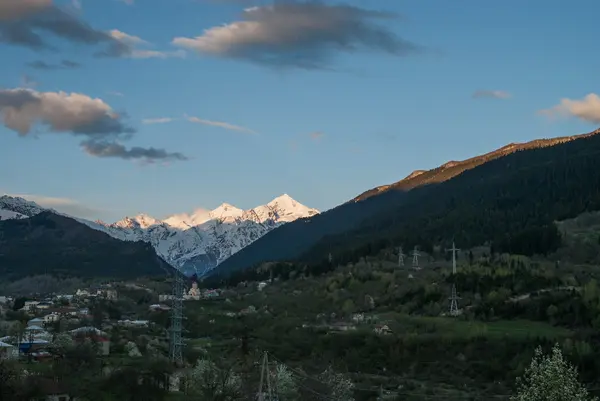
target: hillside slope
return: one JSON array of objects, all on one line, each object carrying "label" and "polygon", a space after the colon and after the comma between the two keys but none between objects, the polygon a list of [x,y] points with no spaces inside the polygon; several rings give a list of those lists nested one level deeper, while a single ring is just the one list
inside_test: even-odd
[{"label": "hillside slope", "polygon": [[545,139],[539,139],[524,143],[512,143],[501,148],[488,153],[461,161],[450,161],[434,169],[428,170],[416,170],[403,179],[395,183],[388,185],[380,186],[367,191],[354,198],[352,201],[360,201],[387,191],[394,190],[408,190],[425,185],[441,183],[457,176],[466,171],[488,162],[516,152],[531,149],[535,149],[554,146],[575,140],[582,139],[598,134],[600,130],[596,130],[589,133],[578,135]]},{"label": "hillside slope", "polygon": [[[302,256],[309,261],[324,258],[330,251],[347,259],[350,251],[356,255],[369,253],[395,243],[407,246],[429,246],[442,238],[454,236],[466,245],[495,240],[506,247],[517,246],[518,237],[553,235],[544,231],[553,219],[572,217],[586,210],[600,208],[596,200],[600,185],[600,136],[597,131],[584,135],[536,141],[521,145],[511,145],[460,165],[446,164],[446,174],[443,167],[425,173],[417,174],[390,190],[379,190],[376,196],[362,196],[362,200],[352,201],[307,220],[291,224],[273,231],[222,264],[215,273],[224,274],[265,261],[297,259]],[[546,245],[537,244],[521,251],[526,253],[541,249]],[[435,183],[441,177],[447,177],[446,181]],[[528,224],[531,229],[529,233],[524,232]]]},{"label": "hillside slope", "polygon": [[172,268],[158,257],[150,245],[142,242],[123,242],[112,238],[106,234],[92,229],[70,218],[45,211],[28,218],[4,220],[0,222],[0,276],[4,279],[13,280],[32,275],[47,273],[57,275],[84,277],[99,277],[132,278],[140,276],[155,276],[167,274]]}]

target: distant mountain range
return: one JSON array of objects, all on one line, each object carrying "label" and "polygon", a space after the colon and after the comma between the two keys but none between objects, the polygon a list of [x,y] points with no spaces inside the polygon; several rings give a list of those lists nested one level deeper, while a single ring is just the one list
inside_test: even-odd
[{"label": "distant mountain range", "polygon": [[[158,255],[172,265],[183,271],[194,272],[200,275],[209,271],[222,261],[268,232],[288,222],[317,215],[319,211],[307,207],[294,200],[289,195],[284,194],[263,205],[245,211],[229,204],[224,203],[212,211],[200,209],[191,214],[179,214],[160,220],[144,214],[126,218],[111,224],[72,217],[75,220],[95,230],[104,232],[114,238],[124,241],[141,241],[151,244]],[[29,218],[45,211],[59,215],[66,216],[53,210],[43,208],[35,203],[18,197],[2,196],[0,200],[0,220]]]},{"label": "distant mountain range", "polygon": [[[466,246],[495,240],[509,247],[520,238],[538,237],[545,240],[553,236],[547,227],[555,219],[566,218],[586,210],[598,208],[596,196],[600,168],[600,129],[586,134],[549,139],[542,139],[520,144],[513,143],[489,153],[462,161],[451,161],[431,170],[417,170],[398,182],[369,190],[344,204],[308,219],[290,223],[267,234],[222,263],[211,273],[221,276],[268,261],[311,260],[325,259],[329,253],[365,255],[392,244],[408,246],[434,243],[444,236],[456,236]],[[529,252],[544,248],[538,244],[524,251]],[[565,202],[556,197],[564,192]]]}]

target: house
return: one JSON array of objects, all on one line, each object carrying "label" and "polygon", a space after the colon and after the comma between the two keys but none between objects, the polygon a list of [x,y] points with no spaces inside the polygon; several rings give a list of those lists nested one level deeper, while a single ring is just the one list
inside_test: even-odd
[{"label": "house", "polygon": [[165,305],[159,304],[152,304],[154,305],[150,305],[149,308],[152,311],[167,311],[171,309],[171,308]]},{"label": "house", "polygon": [[386,325],[382,325],[381,326],[377,326],[374,330],[376,334],[381,335],[387,335],[392,334],[392,330]]},{"label": "house", "polygon": [[145,320],[119,320],[118,323],[120,325],[130,327],[146,327],[149,325],[149,321]]},{"label": "house", "polygon": [[23,310],[27,312],[29,312],[35,310],[37,306],[40,302],[38,301],[25,301],[24,305],[22,309]]},{"label": "house", "polygon": [[69,331],[75,342],[81,342],[89,339],[98,346],[98,351],[99,355],[105,356],[110,354],[110,342],[106,333],[94,327],[86,326],[87,327],[82,327]]},{"label": "house", "polygon": [[29,320],[27,323],[28,326],[39,326],[43,325],[44,321],[44,319],[40,318],[36,318]]},{"label": "house", "polygon": [[19,349],[16,347],[10,344],[2,342],[0,342],[0,360],[11,359],[17,359],[19,355]]},{"label": "house", "polygon": [[53,323],[59,321],[61,316],[57,313],[52,313],[45,315],[43,318],[43,322],[44,324],[48,324]]},{"label": "house", "polygon": [[36,306],[37,309],[49,309],[52,305],[52,303],[50,302],[39,302]]}]

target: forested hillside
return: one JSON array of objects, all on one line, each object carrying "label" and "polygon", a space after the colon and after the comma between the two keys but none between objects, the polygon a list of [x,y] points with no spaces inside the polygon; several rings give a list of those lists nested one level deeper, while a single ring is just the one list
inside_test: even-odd
[{"label": "forested hillside", "polygon": [[0,221],[0,275],[6,280],[14,280],[24,277],[48,273],[57,276],[128,278],[151,275],[164,275],[173,268],[159,258],[150,245],[142,242],[125,242],[114,239],[104,233],[92,229],[72,219],[49,212],[43,212],[28,219]]},{"label": "forested hillside", "polygon": [[361,201],[347,203],[313,218],[292,223],[275,230],[225,261],[215,272],[221,275],[265,261],[302,259],[308,261],[317,261],[332,253],[342,261],[348,261],[377,252],[384,247],[403,245],[405,249],[417,245],[426,250],[437,243],[450,241],[453,236],[466,247],[490,242],[499,250],[527,255],[552,251],[560,244],[560,236],[554,225],[554,221],[576,216],[584,211],[600,209],[600,135],[585,135],[570,141],[559,140],[552,146],[542,141],[538,142],[539,147],[532,147],[496,158],[464,171],[455,177],[444,182],[422,186],[409,190],[389,190]]}]

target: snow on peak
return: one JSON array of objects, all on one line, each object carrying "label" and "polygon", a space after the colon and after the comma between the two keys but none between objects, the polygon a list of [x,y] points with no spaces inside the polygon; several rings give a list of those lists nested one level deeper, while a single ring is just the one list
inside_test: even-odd
[{"label": "snow on peak", "polygon": [[[98,220],[94,222],[79,218],[74,219],[94,229],[102,231],[115,238],[125,241],[143,241],[151,244],[158,255],[181,270],[193,269],[199,275],[215,267],[221,262],[278,226],[297,219],[309,217],[319,213],[316,209],[309,208],[296,201],[286,193],[266,204],[245,211],[228,203],[223,203],[213,210],[197,209],[191,214],[176,214],[160,220],[143,213],[133,217],[128,216],[112,224],[108,224]],[[43,208],[35,203],[18,197],[2,196],[0,200],[0,220],[19,218],[27,218],[44,211],[62,214],[53,210]]]},{"label": "snow on peak", "polygon": [[33,202],[20,197],[14,197],[12,196],[4,195],[0,197],[0,212],[2,216],[0,220],[16,218],[25,218],[30,217],[51,209],[46,209]]},{"label": "snow on peak", "polygon": [[163,220],[158,220],[147,215],[142,214],[132,218],[128,217],[116,223],[108,225],[89,222],[85,223],[92,228],[103,231],[118,239],[150,242],[158,254],[170,263],[183,270],[191,269],[198,274],[208,271],[229,257],[276,227],[299,218],[309,217],[319,213],[316,209],[309,208],[296,201],[288,195],[284,194],[263,205],[245,211],[228,203],[223,203],[213,210],[197,209],[191,214],[185,213],[172,215]]},{"label": "snow on peak", "polygon": [[230,204],[226,203],[222,203],[220,206],[210,212],[210,217],[213,219],[220,219],[224,221],[230,222],[234,221],[239,218],[241,218],[244,213],[244,211]]},{"label": "snow on peak", "polygon": [[296,201],[287,194],[284,194],[270,201],[266,206],[275,211],[278,221],[289,222],[301,218],[309,217],[318,214],[318,210],[310,208]]}]

